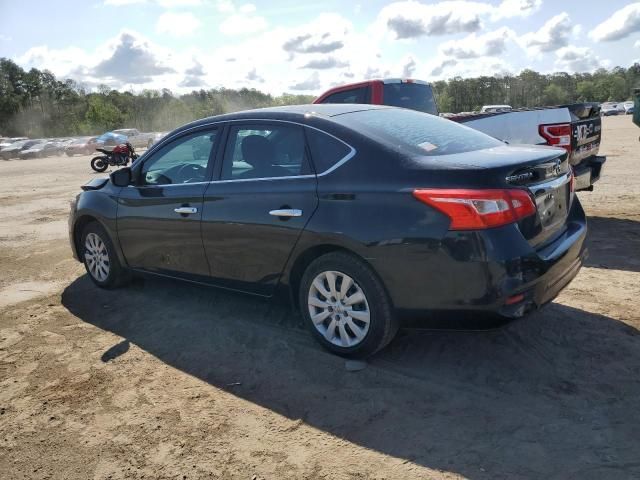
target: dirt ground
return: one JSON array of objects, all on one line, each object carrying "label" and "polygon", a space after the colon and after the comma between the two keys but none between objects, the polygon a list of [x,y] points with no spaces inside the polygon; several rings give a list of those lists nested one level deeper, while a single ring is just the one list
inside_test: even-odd
[{"label": "dirt ground", "polygon": [[640,479],[640,132],[627,117],[606,117],[601,152],[609,158],[595,191],[578,194],[590,218],[589,259],[576,280],[548,308],[498,331],[475,333],[404,330],[395,342],[359,372],[346,371],[344,361],[321,350],[290,311],[256,299],[163,280],[137,280],[127,290],[101,291],[88,282],[81,265],[72,260],[66,237],[68,201],[93,174],[85,157],[0,162],[0,477],[8,479],[195,479],[199,478],[246,479],[520,479]]}]

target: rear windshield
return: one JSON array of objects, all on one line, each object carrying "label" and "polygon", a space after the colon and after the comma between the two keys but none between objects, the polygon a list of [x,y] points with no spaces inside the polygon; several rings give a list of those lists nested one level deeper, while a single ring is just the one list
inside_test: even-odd
[{"label": "rear windshield", "polygon": [[373,138],[379,138],[386,143],[406,149],[418,155],[428,155],[432,156],[454,154],[490,148],[503,145],[503,143],[485,134],[478,131],[443,118],[410,110],[391,108],[382,108],[355,112],[334,116],[333,119],[346,126],[362,132]]},{"label": "rear windshield", "polygon": [[406,108],[435,115],[438,115],[438,113],[431,86],[417,83],[389,83],[384,84],[383,95],[383,102],[385,105]]}]

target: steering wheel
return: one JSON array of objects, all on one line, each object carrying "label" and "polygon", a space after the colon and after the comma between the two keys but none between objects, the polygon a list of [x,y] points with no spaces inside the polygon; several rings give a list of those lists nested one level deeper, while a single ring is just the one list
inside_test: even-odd
[{"label": "steering wheel", "polygon": [[206,168],[200,165],[196,164],[185,164],[180,166],[176,172],[176,177],[181,179],[184,178],[183,183],[188,183],[193,180],[200,181],[205,178],[206,172]]}]

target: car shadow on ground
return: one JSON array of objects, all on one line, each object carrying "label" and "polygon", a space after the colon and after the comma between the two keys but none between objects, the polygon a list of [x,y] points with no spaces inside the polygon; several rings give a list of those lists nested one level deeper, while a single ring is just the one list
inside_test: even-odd
[{"label": "car shadow on ground", "polygon": [[614,269],[627,271],[640,272],[640,221],[608,217],[596,217],[588,217],[589,232],[587,239],[587,244],[590,254],[585,263],[587,267]]},{"label": "car shadow on ground", "polygon": [[[369,449],[435,469],[454,472],[470,479],[523,478],[640,478],[640,407],[640,335],[636,329],[607,317],[556,304],[528,318],[497,331],[478,333],[405,331],[362,372],[347,372],[341,359],[322,350],[301,325],[299,317],[285,308],[257,299],[161,279],[136,280],[128,290],[97,290],[85,275],[67,287],[62,296],[63,305],[78,318],[126,339],[103,353],[103,359],[126,354],[129,341],[169,365],[242,398]],[[108,368],[119,368],[115,359]]]}]

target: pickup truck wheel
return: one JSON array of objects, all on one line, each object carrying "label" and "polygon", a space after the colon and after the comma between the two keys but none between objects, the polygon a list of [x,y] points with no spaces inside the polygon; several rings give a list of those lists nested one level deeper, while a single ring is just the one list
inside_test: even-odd
[{"label": "pickup truck wheel", "polygon": [[386,346],[396,335],[399,324],[384,286],[372,269],[362,261],[348,253],[334,252],[322,256],[313,261],[306,270],[301,280],[299,291],[300,308],[308,326],[317,340],[327,349],[339,355],[349,358],[364,358],[372,355]]},{"label": "pickup truck wheel", "polygon": [[98,222],[91,222],[83,229],[81,240],[81,245],[82,259],[88,274],[92,281],[99,287],[109,289],[122,285],[127,280],[128,276],[119,261],[114,246],[104,228]]}]

